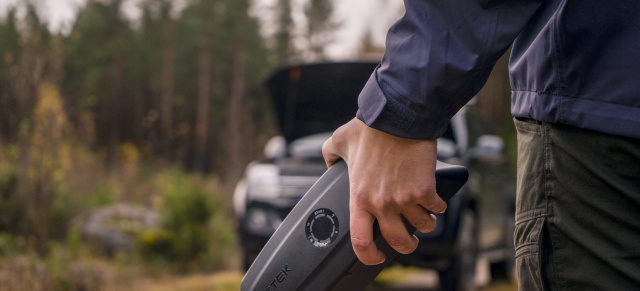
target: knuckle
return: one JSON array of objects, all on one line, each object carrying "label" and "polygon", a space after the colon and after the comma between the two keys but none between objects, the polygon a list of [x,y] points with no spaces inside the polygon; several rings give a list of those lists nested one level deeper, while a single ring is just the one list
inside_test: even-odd
[{"label": "knuckle", "polygon": [[434,199],[426,199],[428,200],[423,200],[425,201],[424,204],[425,205],[427,210],[434,211],[438,210],[433,208],[436,208],[437,204]]},{"label": "knuckle", "polygon": [[344,143],[345,139],[345,130],[344,126],[342,126],[340,127],[334,131],[331,138],[333,142],[337,145],[341,145]]},{"label": "knuckle", "polygon": [[366,198],[366,192],[363,188],[358,185],[352,185],[351,188],[351,197],[356,204],[361,205]]},{"label": "knuckle", "polygon": [[414,194],[415,199],[427,209],[433,211],[441,211],[443,207],[441,202],[435,191],[435,188],[422,188]]},{"label": "knuckle", "polygon": [[322,150],[323,155],[327,155],[329,153],[330,149],[329,147],[330,139],[329,139],[323,143]]},{"label": "knuckle", "polygon": [[362,238],[356,236],[352,236],[351,241],[352,239],[352,245],[355,251],[362,251],[367,250],[373,246],[374,242],[371,240],[362,239]]},{"label": "knuckle", "polygon": [[434,193],[435,195],[435,188],[430,185],[419,185],[416,189],[414,193],[414,197],[419,200],[423,201],[426,200],[431,200],[429,199]]},{"label": "knuckle", "polygon": [[412,197],[413,195],[406,194],[404,195],[397,195],[397,197],[395,199],[395,203],[401,207],[402,208],[406,207],[407,206],[415,204],[416,203],[413,203],[414,198]]},{"label": "knuckle", "polygon": [[389,211],[392,207],[392,203],[388,196],[386,195],[377,195],[373,200],[373,205],[379,212],[384,213]]},{"label": "knuckle", "polygon": [[433,195],[435,196],[426,203],[426,208],[431,211],[437,213],[445,212],[443,211],[446,210],[447,206],[437,195]]}]

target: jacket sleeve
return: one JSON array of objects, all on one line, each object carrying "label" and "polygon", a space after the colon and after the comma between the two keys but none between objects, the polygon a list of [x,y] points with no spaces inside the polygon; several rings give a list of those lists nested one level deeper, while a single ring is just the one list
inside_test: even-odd
[{"label": "jacket sleeve", "polygon": [[486,81],[496,61],[507,49],[538,9],[541,1],[527,0],[482,1],[478,0],[405,0],[406,14],[391,27],[387,35],[385,54],[381,63],[371,76],[359,96],[357,117],[369,126],[399,137],[415,139],[436,139],[443,134],[451,117],[479,91]]}]

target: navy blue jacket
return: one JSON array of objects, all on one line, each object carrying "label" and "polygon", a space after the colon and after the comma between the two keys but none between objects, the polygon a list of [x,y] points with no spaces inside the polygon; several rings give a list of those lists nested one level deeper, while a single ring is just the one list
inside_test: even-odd
[{"label": "navy blue jacket", "polygon": [[640,139],[640,1],[634,0],[526,0],[405,0],[406,14],[388,31],[385,54],[381,64],[372,75],[359,97],[357,117],[370,126],[397,136],[416,139],[435,139],[442,135],[450,118],[483,87],[495,62],[513,44],[509,68],[512,92],[512,114],[516,117],[530,118],[546,122],[562,123],[606,133]]}]

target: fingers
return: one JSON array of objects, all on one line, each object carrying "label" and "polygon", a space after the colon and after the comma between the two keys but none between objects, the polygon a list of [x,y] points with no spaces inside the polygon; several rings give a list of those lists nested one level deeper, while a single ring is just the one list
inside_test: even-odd
[{"label": "fingers", "polygon": [[374,216],[365,211],[354,209],[352,209],[350,217],[350,225],[352,245],[356,255],[361,262],[366,265],[375,265],[383,263],[385,260],[385,256],[383,252],[377,249],[373,239],[373,228]]},{"label": "fingers", "polygon": [[431,214],[425,209],[419,205],[415,205],[410,207],[406,207],[403,212],[403,215],[409,222],[412,225],[421,232],[425,233],[433,231],[436,225],[436,219],[435,215]]},{"label": "fingers", "polygon": [[378,221],[380,228],[380,230],[387,243],[398,252],[402,254],[408,254],[413,252],[417,247],[419,241],[417,237],[408,232],[400,216],[397,215],[380,218]]},{"label": "fingers", "polygon": [[[375,217],[366,211],[352,211],[351,224],[351,232],[352,244],[355,252],[360,261],[366,265],[375,265],[385,262],[385,255],[377,248],[373,239],[373,224]],[[381,233],[389,245],[398,252],[404,254],[412,253],[417,247],[419,242],[418,238],[408,232],[399,214],[385,217],[381,217],[378,221]],[[410,223],[420,231],[425,233],[434,230],[436,223],[436,217],[428,212],[420,206],[407,208],[404,215]]]},{"label": "fingers", "polygon": [[437,214],[442,213],[444,213],[447,208],[447,205],[445,201],[441,199],[439,195],[431,195],[433,196],[428,199],[421,199],[422,202],[420,204],[421,206],[430,211]]},{"label": "fingers", "polygon": [[436,213],[444,212],[447,204],[435,194],[435,175],[437,144],[435,140],[413,140],[396,137],[369,127],[356,118],[337,129],[334,133],[323,145],[322,152],[327,167],[331,167],[341,157],[348,163],[350,184],[351,235],[354,251],[362,263],[369,265],[384,263],[385,256],[376,246],[373,239],[373,222],[377,217],[382,234],[389,244],[400,253],[410,253],[417,247],[418,239],[407,231],[401,217],[405,216],[409,222],[422,232],[432,231],[435,226],[435,217],[431,216],[427,210]]}]

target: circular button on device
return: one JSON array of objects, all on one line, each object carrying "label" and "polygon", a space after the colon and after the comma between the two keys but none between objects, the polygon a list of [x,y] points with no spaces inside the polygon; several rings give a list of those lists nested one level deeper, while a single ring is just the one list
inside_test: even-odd
[{"label": "circular button on device", "polygon": [[312,212],[305,225],[305,231],[307,239],[314,246],[322,248],[328,246],[336,239],[339,232],[339,225],[337,217],[331,210],[324,208],[320,208]]}]

